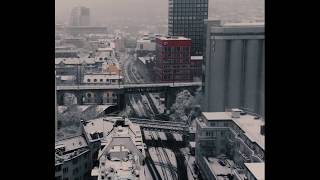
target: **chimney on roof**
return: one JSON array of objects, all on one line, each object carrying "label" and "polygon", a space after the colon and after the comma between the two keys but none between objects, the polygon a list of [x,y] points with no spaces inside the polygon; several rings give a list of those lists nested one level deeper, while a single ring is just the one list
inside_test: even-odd
[{"label": "chimney on roof", "polygon": [[240,118],[240,113],[243,111],[239,109],[234,109],[236,108],[232,109],[231,108],[232,118]]}]

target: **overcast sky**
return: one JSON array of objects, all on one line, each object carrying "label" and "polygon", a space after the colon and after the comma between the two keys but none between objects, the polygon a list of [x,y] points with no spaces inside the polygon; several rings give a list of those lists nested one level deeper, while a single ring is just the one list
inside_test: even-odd
[{"label": "overcast sky", "polygon": [[[98,23],[110,23],[116,19],[126,18],[145,19],[151,19],[154,17],[159,16],[167,18],[168,10],[168,0],[55,0],[56,22],[60,23],[67,22],[69,19],[71,9],[76,6],[84,6],[90,8],[91,17],[91,21],[93,24]],[[209,0],[209,17],[214,18],[219,18],[223,20],[231,21],[241,19],[241,20],[264,19],[264,0]]]}]

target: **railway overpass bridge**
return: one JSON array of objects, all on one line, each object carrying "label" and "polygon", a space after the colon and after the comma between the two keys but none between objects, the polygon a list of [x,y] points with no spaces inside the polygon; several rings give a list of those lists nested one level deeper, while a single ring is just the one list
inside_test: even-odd
[{"label": "railway overpass bridge", "polygon": [[173,132],[186,135],[189,133],[189,127],[186,123],[180,122],[169,121],[157,120],[147,119],[133,118],[129,118],[131,122],[137,124],[143,129],[154,131],[169,132]]},{"label": "railway overpass bridge", "polygon": [[64,100],[67,94],[71,95],[76,99],[76,103],[80,105],[85,104],[103,104],[110,103],[105,99],[110,99],[109,94],[111,92],[113,100],[114,99],[118,102],[109,102],[112,103],[118,103],[121,108],[125,105],[128,99],[127,96],[128,94],[143,93],[157,93],[162,92],[166,94],[165,98],[166,106],[169,107],[174,103],[175,97],[178,92],[185,89],[189,90],[191,92],[195,92],[197,88],[201,87],[201,82],[174,82],[170,83],[155,83],[117,84],[95,84],[65,85],[57,85],[56,89],[57,93],[57,101],[58,105],[65,105]]}]

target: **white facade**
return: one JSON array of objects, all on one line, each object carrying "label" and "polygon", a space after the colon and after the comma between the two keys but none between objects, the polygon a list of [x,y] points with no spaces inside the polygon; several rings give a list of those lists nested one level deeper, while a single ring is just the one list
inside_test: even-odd
[{"label": "white facade", "polygon": [[156,43],[155,42],[150,40],[151,39],[139,39],[137,42],[137,50],[144,51],[155,51],[156,47]]}]

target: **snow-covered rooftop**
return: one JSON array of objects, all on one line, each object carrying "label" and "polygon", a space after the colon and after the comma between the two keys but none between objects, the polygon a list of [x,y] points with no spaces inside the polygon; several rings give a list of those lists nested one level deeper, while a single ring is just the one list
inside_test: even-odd
[{"label": "snow-covered rooftop", "polygon": [[160,36],[162,37],[157,37],[158,39],[163,40],[190,40],[192,39],[188,38],[180,36],[168,36],[164,37],[166,36]]},{"label": "snow-covered rooftop", "polygon": [[191,60],[203,60],[203,56],[191,56]]},{"label": "snow-covered rooftop", "polygon": [[203,112],[203,115],[207,121],[227,120],[231,120],[241,128],[245,133],[244,133],[252,142],[256,142],[260,147],[264,149],[265,147],[265,136],[260,133],[261,131],[261,126],[265,124],[263,120],[261,118],[259,119],[255,119],[255,116],[248,114],[242,115],[238,118],[232,118],[231,116],[232,112]]},{"label": "snow-covered rooftop", "polygon": [[226,175],[231,174],[232,170],[229,166],[224,166],[220,165],[219,160],[218,158],[209,157],[207,160],[210,166],[209,166],[211,170],[216,176],[219,175]]},{"label": "snow-covered rooftop", "polygon": [[55,58],[55,64],[57,65],[61,63],[68,65],[73,65],[82,64],[86,63],[84,64],[95,64],[96,62],[97,61],[93,58]]},{"label": "snow-covered rooftop", "polygon": [[103,73],[95,74],[91,73],[93,74],[86,74],[84,75],[84,79],[88,79],[89,77],[89,79],[94,78],[105,78],[113,80],[123,79],[123,76],[116,75],[107,73]]},{"label": "snow-covered rooftop", "polygon": [[74,137],[73,137],[65,139],[55,142],[55,144],[56,148],[61,147],[65,147],[65,152],[71,151],[85,147],[89,146],[88,145],[84,137],[82,136],[76,136]]},{"label": "snow-covered rooftop", "polygon": [[265,178],[265,163],[244,163],[244,164],[246,167],[257,180],[264,180]]}]

